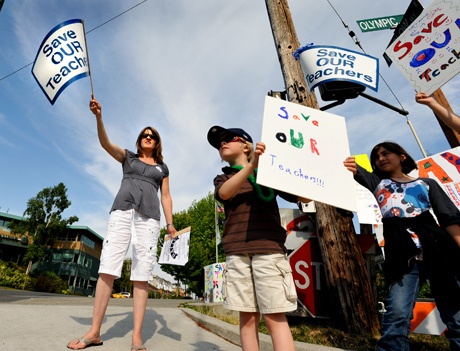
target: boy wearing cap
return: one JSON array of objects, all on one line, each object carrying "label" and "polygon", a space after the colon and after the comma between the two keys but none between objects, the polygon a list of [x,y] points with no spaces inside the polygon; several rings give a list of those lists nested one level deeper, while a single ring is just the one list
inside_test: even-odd
[{"label": "boy wearing cap", "polygon": [[208,132],[207,137],[210,144],[218,150],[221,158],[230,165],[222,169],[223,173],[214,178],[215,198],[224,205],[226,218],[222,240],[226,257],[223,292],[225,308],[238,311],[240,316],[240,338],[243,351],[259,350],[258,325],[262,314],[270,333],[275,351],[294,351],[295,347],[285,313],[297,309],[297,297],[291,268],[285,252],[286,230],[281,226],[279,210],[276,200],[276,194],[290,202],[309,202],[310,200],[277,191],[260,185],[256,183],[258,160],[265,150],[265,144],[259,141],[253,151],[252,137],[242,129],[214,126]]}]

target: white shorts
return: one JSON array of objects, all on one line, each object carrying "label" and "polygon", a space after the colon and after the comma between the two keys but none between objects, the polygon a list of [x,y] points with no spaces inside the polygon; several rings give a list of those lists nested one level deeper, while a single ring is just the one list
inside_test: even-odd
[{"label": "white shorts", "polygon": [[233,255],[227,256],[224,271],[224,282],[223,287],[224,307],[231,310],[246,312],[259,312],[263,314],[279,313],[297,310],[297,296],[292,274],[292,270],[286,255],[280,254],[254,254],[252,255]]},{"label": "white shorts", "polygon": [[130,244],[133,243],[133,255],[130,280],[135,281],[150,281],[153,277],[153,269],[156,263],[157,245],[160,229],[160,225],[159,221],[145,216],[134,210],[120,211],[122,210],[113,210],[110,215],[107,226],[106,236],[103,242],[103,246],[100,261],[99,273],[109,274],[119,278],[121,274],[124,260]]}]

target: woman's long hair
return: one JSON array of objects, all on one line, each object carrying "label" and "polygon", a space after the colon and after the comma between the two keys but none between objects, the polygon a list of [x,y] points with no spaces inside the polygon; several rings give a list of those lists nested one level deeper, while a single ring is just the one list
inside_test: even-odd
[{"label": "woman's long hair", "polygon": [[141,144],[142,138],[142,134],[143,134],[148,130],[150,130],[153,135],[153,136],[156,141],[152,156],[154,158],[155,162],[161,164],[163,163],[162,148],[162,144],[160,135],[156,129],[150,126],[148,126],[144,128],[143,129],[139,134],[136,141],[136,147],[139,155],[144,154]]},{"label": "woman's long hair", "polygon": [[389,151],[389,152],[397,154],[398,156],[405,155],[405,160],[401,161],[402,171],[405,175],[409,173],[415,169],[419,169],[417,165],[413,158],[407,153],[407,151],[398,144],[394,142],[389,141],[385,141],[380,143],[373,147],[370,156],[370,161],[373,171],[373,173],[380,177],[380,178],[384,178],[388,177],[387,172],[382,171],[377,167],[376,162],[378,158],[378,150],[382,147]]}]

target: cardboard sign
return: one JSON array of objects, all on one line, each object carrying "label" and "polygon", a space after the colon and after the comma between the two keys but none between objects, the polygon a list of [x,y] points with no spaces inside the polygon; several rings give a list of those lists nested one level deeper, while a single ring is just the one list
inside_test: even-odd
[{"label": "cardboard sign", "polygon": [[425,92],[430,95],[460,72],[460,0],[437,0],[432,3],[387,49],[385,53],[397,66],[417,92]]},{"label": "cardboard sign", "polygon": [[266,152],[260,157],[257,178],[257,183],[265,186],[355,212],[357,209],[355,188],[353,176],[343,165],[343,161],[350,155],[345,121],[343,117],[267,96],[265,102],[262,136],[262,140],[266,145]]},{"label": "cardboard sign", "polygon": [[159,262],[160,264],[185,265],[188,261],[189,254],[190,236],[191,226],[177,232],[177,236],[173,238],[169,235],[165,235],[164,243],[161,252]]}]

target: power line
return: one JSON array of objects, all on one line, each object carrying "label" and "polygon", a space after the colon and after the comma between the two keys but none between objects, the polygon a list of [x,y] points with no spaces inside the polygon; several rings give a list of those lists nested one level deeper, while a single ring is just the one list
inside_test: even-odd
[{"label": "power line", "polygon": [[[326,0],[337,15],[344,26],[347,29],[350,36],[356,45],[359,46],[364,54],[367,54],[362,47],[360,42],[354,31],[350,30],[349,26],[347,25],[334,7],[329,0]],[[415,130],[406,113],[405,117],[408,124],[424,157],[428,157]],[[383,77],[379,71],[379,76],[385,84],[389,90],[401,107],[402,110],[405,110],[402,104],[399,100],[396,95],[390,87],[389,85]]]},{"label": "power line", "polygon": [[[361,45],[361,44],[358,38],[354,32],[349,27],[344,21],[337,11],[334,7],[329,0],[326,0],[339,18],[343,25],[348,31],[349,36],[350,36],[356,45],[361,49],[363,53],[367,55],[367,54]],[[403,110],[405,110],[402,104],[381,74],[379,73],[380,77],[387,87],[392,94]]]},{"label": "power line", "polygon": [[[86,34],[88,34],[97,29],[105,25],[119,17],[139,6],[147,1],[148,0],[144,0],[139,3],[124,11],[113,17],[105,22],[86,32]],[[33,64],[33,62],[30,63],[22,67],[3,77],[0,80],[1,81],[19,72],[29,66]]]}]

